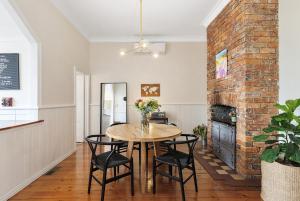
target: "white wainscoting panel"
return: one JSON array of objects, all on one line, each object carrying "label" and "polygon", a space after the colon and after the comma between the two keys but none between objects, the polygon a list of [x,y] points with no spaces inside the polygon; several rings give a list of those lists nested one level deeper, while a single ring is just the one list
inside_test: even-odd
[{"label": "white wainscoting panel", "polygon": [[[169,122],[175,123],[178,127],[182,129],[184,133],[192,133],[192,129],[199,124],[203,123],[207,124],[207,104],[162,104],[161,111],[165,111],[167,114],[168,119],[169,117]],[[90,104],[90,130],[91,134],[98,134],[100,129],[99,123],[100,119],[100,110],[99,105],[95,104]],[[140,116],[139,112],[135,109],[134,105],[128,105],[128,123],[140,122]]]},{"label": "white wainscoting panel", "polygon": [[0,121],[11,121],[36,120],[38,119],[38,109],[36,108],[13,108],[15,107],[9,108],[5,108],[1,107],[0,110]]},{"label": "white wainscoting panel", "polygon": [[0,201],[8,199],[28,185],[36,179],[51,169],[75,151],[74,118],[74,106],[70,107],[48,108],[39,109],[39,119],[44,120],[44,123],[35,124],[7,130],[0,131],[0,194]]}]

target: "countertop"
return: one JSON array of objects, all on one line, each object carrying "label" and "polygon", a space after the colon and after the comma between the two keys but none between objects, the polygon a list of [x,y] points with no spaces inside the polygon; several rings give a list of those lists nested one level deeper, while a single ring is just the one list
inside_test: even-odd
[{"label": "countertop", "polygon": [[1,131],[14,128],[30,125],[44,122],[44,120],[29,120],[25,121],[27,120],[22,121],[16,120],[18,121],[12,121],[0,120],[0,131]]}]

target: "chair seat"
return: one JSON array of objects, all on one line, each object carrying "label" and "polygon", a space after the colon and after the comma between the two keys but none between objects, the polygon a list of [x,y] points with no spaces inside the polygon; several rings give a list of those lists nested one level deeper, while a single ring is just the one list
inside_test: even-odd
[{"label": "chair seat", "polygon": [[189,155],[185,153],[179,151],[171,150],[173,151],[169,151],[166,153],[157,157],[156,160],[159,162],[174,166],[178,166],[177,163],[177,159],[179,159],[180,163],[183,168],[189,165]]},{"label": "chair seat", "polygon": [[[130,160],[126,157],[118,153],[114,153],[111,157],[108,163],[108,167],[107,168],[117,167],[118,166],[123,165],[130,162]],[[104,169],[104,165],[107,158],[112,151],[108,151],[100,154],[96,156],[96,161],[93,161],[93,162],[96,166],[102,170]]]}]

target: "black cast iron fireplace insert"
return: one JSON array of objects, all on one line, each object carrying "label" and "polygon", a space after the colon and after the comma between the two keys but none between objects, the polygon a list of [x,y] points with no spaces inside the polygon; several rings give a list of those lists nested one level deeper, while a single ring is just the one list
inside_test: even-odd
[{"label": "black cast iron fireplace insert", "polygon": [[235,169],[236,163],[236,122],[232,122],[231,115],[229,114],[233,112],[236,113],[236,109],[233,107],[221,105],[213,105],[211,108],[211,114],[212,126],[211,130],[212,136],[212,144],[213,152],[218,158],[226,163],[230,168]]}]

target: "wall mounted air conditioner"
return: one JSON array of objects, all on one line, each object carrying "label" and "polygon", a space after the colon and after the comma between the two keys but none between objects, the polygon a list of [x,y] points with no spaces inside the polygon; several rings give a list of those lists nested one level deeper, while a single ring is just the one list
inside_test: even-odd
[{"label": "wall mounted air conditioner", "polygon": [[149,43],[147,48],[146,49],[142,49],[136,48],[138,45],[138,43],[134,43],[134,53],[137,54],[151,54],[156,53],[160,55],[164,55],[166,52],[166,43]]}]

